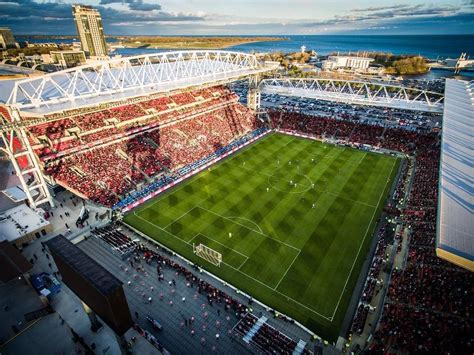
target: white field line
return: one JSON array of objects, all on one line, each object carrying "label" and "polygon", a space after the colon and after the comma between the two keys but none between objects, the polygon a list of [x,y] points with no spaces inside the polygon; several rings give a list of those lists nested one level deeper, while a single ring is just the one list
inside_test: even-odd
[{"label": "white field line", "polygon": [[164,225],[163,229],[166,229],[171,225],[188,214],[189,213],[197,207],[195,206],[193,207],[189,210],[174,220],[169,223],[165,226]]},{"label": "white field line", "polygon": [[[332,321],[332,317],[330,318],[325,316],[318,312],[291,298],[285,294],[279,291],[274,289],[268,285],[253,277],[243,272],[229,264],[222,262],[224,264],[240,273],[246,277],[251,279],[265,287],[275,292],[284,297],[288,300],[300,306],[316,315],[329,321]],[[170,232],[164,230],[160,227],[155,224],[144,219],[138,215],[134,211],[134,215],[161,230],[170,235],[191,246],[193,245],[189,243]],[[238,267],[240,268],[243,264]]]},{"label": "white field line", "polygon": [[255,225],[257,227],[261,234],[262,233],[263,235],[263,231],[259,225],[255,222],[247,218],[243,217],[231,216],[226,217],[229,219],[240,219],[250,222],[250,223]]},{"label": "white field line", "polygon": [[292,139],[283,145],[282,147],[285,147],[289,144],[296,140],[297,137],[295,136],[294,135],[293,139]]},{"label": "white field line", "polygon": [[358,164],[360,164],[365,157],[366,157],[367,153],[368,152],[364,152],[360,159],[359,158]]},{"label": "white field line", "polygon": [[[180,190],[191,183],[200,178],[203,174],[208,172],[207,170],[203,170],[192,177],[188,180],[180,183],[167,190],[160,194],[160,196],[156,196],[156,201],[146,207],[144,210],[150,208],[160,201],[169,194],[165,192],[170,192],[174,193]],[[229,162],[246,151],[252,147],[258,142],[260,143],[264,141],[264,139],[273,135],[273,133],[268,133],[270,134],[265,135],[248,145],[243,147],[231,155],[214,163],[209,167],[214,167],[215,165]],[[175,190],[172,189],[176,186],[180,186]],[[136,215],[138,214],[133,213]]]},{"label": "white field line", "polygon": [[227,220],[231,222],[241,226],[256,233],[280,243],[284,245],[297,251],[301,251],[301,250],[291,245],[274,238],[242,224],[219,214],[204,207],[198,205],[198,207],[211,213],[217,216]]},{"label": "white field line", "polygon": [[[364,243],[377,210],[377,208],[375,208],[371,219],[369,224],[368,225],[363,239],[360,244],[358,251],[355,258],[354,259],[352,266],[345,283],[341,293],[335,309],[332,316],[331,315],[331,320],[333,319],[336,313],[339,306],[341,300],[346,288],[354,267],[357,261],[362,247]],[[388,174],[388,179],[380,196],[378,201],[377,206],[379,205],[383,196],[385,196],[385,190],[390,180],[391,175],[396,162],[396,158],[392,165],[392,167],[389,176]]]},{"label": "white field line", "polygon": [[[344,162],[346,164],[355,164],[359,165],[363,160],[367,154],[367,152],[363,152],[361,155],[361,157],[356,161],[349,159],[345,159]],[[337,156],[333,156],[325,154],[322,159],[329,158],[333,158],[337,159],[339,157]],[[346,148],[342,151],[344,151],[347,149],[355,149],[353,148]],[[358,152],[360,152],[359,149]]]},{"label": "white field line", "polygon": [[245,263],[250,259],[248,258],[245,260],[238,266],[237,270],[239,270],[240,272],[240,270]]},{"label": "white field line", "polygon": [[159,226],[145,219],[139,215],[134,211],[133,214],[140,219],[146,222],[147,223],[152,225],[158,229],[181,241],[191,246],[193,245],[190,243],[168,231],[167,231]]},{"label": "white field line", "polygon": [[258,283],[274,292],[275,292],[284,297],[289,301],[290,301],[300,306],[318,316],[332,322],[332,318],[327,317],[316,311],[297,301],[283,293],[275,289],[245,273],[228,264],[224,262],[221,262],[224,264],[240,273],[246,277],[247,277],[253,280]]},{"label": "white field line", "polygon": [[301,251],[297,253],[297,254],[290,265],[289,266],[284,274],[277,284],[274,289],[275,291],[279,286],[280,284],[287,274],[288,272],[291,268],[296,260],[299,256]]},{"label": "white field line", "polygon": [[[326,159],[332,158],[336,159],[339,157],[328,154],[316,153],[311,153],[303,152],[306,154],[310,156],[320,157],[321,160]],[[349,159],[343,159],[344,161],[344,163],[353,164],[360,164],[364,158],[367,154],[367,152],[364,152],[360,159],[358,161],[354,161]]]},{"label": "white field line", "polygon": [[[375,208],[378,207],[364,202],[355,200],[350,198],[339,195],[334,193],[319,189],[315,186],[314,190],[323,193],[346,200],[353,202],[357,204],[361,204],[370,207]],[[290,180],[289,180],[259,171],[254,170],[246,167],[234,164],[229,164],[249,171],[269,177],[273,177],[284,181],[290,182]],[[311,181],[313,181],[311,179],[304,174],[298,173],[296,173],[304,176]],[[280,192],[292,193],[294,193],[290,191],[282,191]],[[301,193],[305,192],[309,190],[309,188],[306,190],[301,192],[297,192],[297,193]],[[281,190],[275,189],[279,192]],[[272,188],[274,188],[273,185]]]},{"label": "white field line", "polygon": [[201,233],[197,233],[189,242],[191,245],[192,243],[192,241],[199,235],[201,235],[210,240],[214,242],[219,244],[225,248],[242,256],[248,259],[249,257],[236,250],[225,245],[212,238],[209,237],[205,234]]}]

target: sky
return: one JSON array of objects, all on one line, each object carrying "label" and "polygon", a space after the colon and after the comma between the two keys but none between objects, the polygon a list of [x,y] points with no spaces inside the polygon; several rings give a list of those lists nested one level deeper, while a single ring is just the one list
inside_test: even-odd
[{"label": "sky", "polygon": [[[106,35],[335,35],[384,35],[395,34],[399,35],[436,34],[474,34],[474,0],[433,0],[429,2],[419,2],[415,0],[399,0],[395,1],[379,0],[192,0],[83,0],[80,3],[94,6],[101,12]],[[72,0],[0,0],[0,27],[9,27],[17,34],[50,34],[75,35],[76,31],[72,18],[71,4],[79,2]]]}]

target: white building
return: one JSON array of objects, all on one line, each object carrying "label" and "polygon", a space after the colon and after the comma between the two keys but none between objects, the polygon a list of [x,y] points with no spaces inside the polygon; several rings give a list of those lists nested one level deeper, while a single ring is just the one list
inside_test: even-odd
[{"label": "white building", "polygon": [[347,69],[356,70],[360,70],[364,71],[368,69],[371,62],[375,60],[372,58],[352,56],[329,56],[328,59],[322,62],[322,69],[327,70]]},{"label": "white building", "polygon": [[35,211],[24,204],[22,204],[0,213],[0,242],[5,241],[16,244],[18,248],[52,231],[52,227],[49,221],[41,216],[42,210]]},{"label": "white building", "polygon": [[66,51],[51,51],[50,53],[52,62],[58,65],[64,69],[70,68],[81,65],[86,64],[86,57],[84,51],[77,51],[70,50]]},{"label": "white building", "polygon": [[104,34],[101,16],[99,12],[90,6],[78,5],[73,5],[73,15],[77,30],[81,43],[82,49],[88,56],[95,57],[103,57],[107,56],[107,49]]}]

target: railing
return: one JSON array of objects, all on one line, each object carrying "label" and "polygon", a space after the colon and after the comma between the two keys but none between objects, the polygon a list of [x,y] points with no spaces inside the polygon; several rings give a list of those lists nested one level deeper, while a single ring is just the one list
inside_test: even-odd
[{"label": "railing", "polygon": [[377,82],[358,81],[327,79],[286,78],[284,79],[270,79],[262,80],[259,86],[262,93],[277,94],[287,96],[295,96],[312,98],[321,100],[334,101],[352,104],[368,105],[388,107],[412,110],[434,112],[442,112],[443,108],[444,97],[442,94],[425,90],[393,85]]},{"label": "railing", "polygon": [[7,103],[18,109],[37,109],[41,107],[44,111],[55,111],[51,106],[57,105],[58,111],[73,105],[95,103],[113,99],[117,100],[142,94],[161,91],[166,91],[249,75],[255,74],[269,69],[259,63],[254,55],[244,53],[227,51],[177,51],[120,58],[77,67],[49,74],[36,78],[32,78],[16,81]]}]

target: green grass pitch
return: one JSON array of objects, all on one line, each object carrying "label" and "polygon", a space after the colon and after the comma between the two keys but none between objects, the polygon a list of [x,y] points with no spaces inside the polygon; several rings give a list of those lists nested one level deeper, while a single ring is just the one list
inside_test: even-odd
[{"label": "green grass pitch", "polygon": [[[368,250],[376,222],[385,202],[392,181],[396,175],[399,162],[397,158],[280,134],[273,133],[209,169],[191,178],[126,215],[125,222],[271,307],[295,319],[327,340],[336,340],[353,290]],[[192,244],[204,244],[222,253],[224,262],[218,267],[193,254]]]}]

